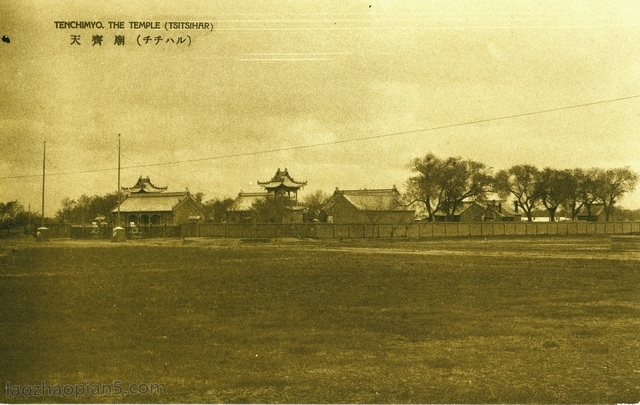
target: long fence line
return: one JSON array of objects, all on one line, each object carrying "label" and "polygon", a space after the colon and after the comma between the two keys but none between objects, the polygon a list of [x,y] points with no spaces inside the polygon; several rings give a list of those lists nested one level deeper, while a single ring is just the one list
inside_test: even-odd
[{"label": "long fence line", "polygon": [[[178,225],[143,226],[136,228],[127,228],[127,238],[166,238],[199,237],[257,239],[293,237],[300,238],[334,239],[351,238],[424,238],[545,235],[611,235],[640,234],[640,222],[601,222],[568,221],[564,222],[488,222],[456,223],[420,222],[399,225],[377,224],[345,224],[323,223],[281,224],[233,224],[211,223],[193,223]],[[48,225],[51,237],[80,239],[99,238],[111,238],[112,228],[95,229],[88,226],[54,225]]]}]

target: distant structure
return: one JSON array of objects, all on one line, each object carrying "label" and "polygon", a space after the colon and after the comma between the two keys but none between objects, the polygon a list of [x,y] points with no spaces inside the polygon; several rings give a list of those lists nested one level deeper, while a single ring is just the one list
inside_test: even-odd
[{"label": "distant structure", "polygon": [[321,220],[325,222],[351,224],[355,223],[376,224],[389,224],[394,225],[405,224],[414,222],[415,216],[415,210],[402,205],[400,198],[400,192],[394,187],[389,189],[374,189],[342,190],[336,189],[325,205]]},{"label": "distant structure", "polygon": [[504,201],[499,201],[493,200],[489,202],[464,201],[457,207],[451,218],[447,218],[446,212],[439,210],[434,213],[434,220],[437,222],[477,222],[500,221],[513,221],[520,222],[522,217],[521,213],[513,211],[508,203],[503,204]]},{"label": "distant structure", "polygon": [[296,182],[289,174],[286,167],[283,172],[278,168],[275,174],[271,180],[264,182],[257,181],[257,184],[264,188],[270,196],[282,196],[286,194],[290,199],[293,192],[293,199],[297,202],[297,193],[299,189],[307,185],[307,182]]},{"label": "distant structure", "polygon": [[587,221],[604,221],[606,217],[604,209],[604,205],[600,203],[596,204],[593,204],[589,207],[583,206],[579,209],[576,215],[576,220]]},{"label": "distant structure", "polygon": [[[188,190],[181,192],[167,192],[167,187],[159,187],[154,185],[149,178],[141,176],[133,187],[121,187],[126,194],[125,199],[120,205],[120,213],[127,224],[133,223],[138,226],[159,225],[174,225],[196,221],[204,219],[205,215],[203,207],[195,200]],[[113,217],[117,216],[117,206],[112,212]]]}]

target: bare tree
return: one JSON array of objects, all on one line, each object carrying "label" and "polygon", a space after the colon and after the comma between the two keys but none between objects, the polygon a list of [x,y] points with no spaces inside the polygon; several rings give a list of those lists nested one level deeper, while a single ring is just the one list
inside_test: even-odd
[{"label": "bare tree", "polygon": [[580,186],[579,191],[582,205],[587,209],[588,216],[592,217],[592,206],[595,204],[602,203],[600,197],[604,186],[605,170],[598,168],[592,168],[587,170],[583,171],[583,176],[579,185]]},{"label": "bare tree", "polygon": [[566,205],[570,198],[569,196],[573,185],[573,176],[570,170],[557,170],[549,168],[545,168],[541,173],[541,181],[540,185],[541,199],[542,203],[547,209],[549,213],[549,218],[551,222],[555,221],[555,215],[558,209],[562,205]]},{"label": "bare tree", "polygon": [[435,212],[439,210],[444,190],[441,188],[442,180],[442,171],[443,161],[431,153],[422,158],[414,158],[408,166],[416,174],[408,179],[406,195],[409,203],[419,202],[425,206],[429,221],[433,221]]},{"label": "bare tree", "polygon": [[565,200],[564,204],[565,209],[569,211],[571,220],[575,220],[580,209],[585,205],[582,196],[583,184],[586,178],[586,175],[584,170],[577,168],[577,169],[568,169],[569,176],[565,181]]},{"label": "bare tree", "polygon": [[605,170],[600,170],[596,179],[597,187],[595,194],[604,207],[605,216],[605,220],[609,221],[615,205],[624,194],[634,191],[638,180],[638,174],[634,172],[628,167]]},{"label": "bare tree", "polygon": [[476,200],[480,201],[485,200],[488,192],[491,191],[494,180],[490,173],[490,170],[482,163],[471,160],[464,160],[459,157],[450,157],[444,163],[442,173],[443,182],[442,187],[444,191],[441,205],[441,209],[447,214],[447,221],[451,221],[458,207],[466,200]]},{"label": "bare tree", "polygon": [[537,203],[541,200],[541,172],[535,166],[529,165],[515,165],[508,169],[499,171],[496,176],[495,181],[495,188],[501,196],[506,197],[511,194],[515,197],[515,202],[516,206],[522,209],[526,215],[528,220],[532,222],[532,212],[535,208]]},{"label": "bare tree", "polygon": [[440,210],[446,213],[447,220],[451,220],[457,208],[466,200],[484,200],[492,185],[493,181],[490,170],[482,163],[471,160],[465,160],[460,157],[451,157],[443,161],[431,153],[422,158],[413,159],[409,166],[417,174],[409,179],[407,185],[408,204],[419,202],[424,204],[429,216],[429,220],[433,220],[435,212]]}]

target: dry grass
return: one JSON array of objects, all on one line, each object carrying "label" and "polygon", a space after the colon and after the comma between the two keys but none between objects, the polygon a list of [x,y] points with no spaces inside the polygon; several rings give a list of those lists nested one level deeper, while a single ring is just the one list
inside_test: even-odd
[{"label": "dry grass", "polygon": [[[0,380],[18,384],[69,384],[121,382],[165,383],[164,395],[83,396],[77,402],[444,403],[631,403],[640,400],[640,367],[637,361],[640,319],[640,269],[638,252],[610,252],[606,238],[525,238],[521,239],[442,240],[433,242],[335,241],[274,241],[257,243],[213,240],[132,242],[121,246],[108,243],[59,241],[48,244],[18,244],[0,251]],[[3,402],[75,402],[74,398],[3,397]]]}]

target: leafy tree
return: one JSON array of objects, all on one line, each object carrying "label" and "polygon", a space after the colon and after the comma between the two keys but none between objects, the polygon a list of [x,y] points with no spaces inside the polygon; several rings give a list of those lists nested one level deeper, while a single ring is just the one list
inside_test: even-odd
[{"label": "leafy tree", "polygon": [[62,207],[56,212],[56,217],[60,223],[83,224],[91,223],[99,214],[105,216],[109,220],[110,212],[117,207],[118,196],[116,191],[102,196],[95,195],[90,197],[86,195],[82,195],[76,201],[66,196],[61,203]]},{"label": "leafy tree", "polygon": [[252,205],[252,209],[254,212],[256,222],[263,223],[283,223],[283,219],[286,215],[289,207],[292,207],[297,203],[289,197],[282,195],[276,195],[274,196],[269,196],[265,198],[256,200]]},{"label": "leafy tree", "polygon": [[615,204],[627,193],[634,191],[638,180],[638,174],[634,172],[628,167],[605,170],[599,170],[595,179],[596,187],[594,194],[599,201],[604,205],[605,220],[609,221],[611,217]]},{"label": "leafy tree", "polygon": [[614,206],[612,215],[619,221],[640,221],[640,209],[633,210],[620,208]]},{"label": "leafy tree", "polygon": [[502,197],[506,197],[509,195],[514,195],[516,206],[522,209],[526,215],[528,220],[532,222],[532,212],[542,197],[541,180],[541,173],[539,169],[531,165],[515,165],[508,169],[499,171],[495,178],[495,188]]},{"label": "leafy tree", "polygon": [[303,200],[303,204],[306,208],[307,213],[306,217],[306,221],[321,220],[323,213],[323,208],[329,198],[328,194],[321,190],[316,190],[315,192],[306,196]]},{"label": "leafy tree", "polygon": [[215,222],[223,222],[226,216],[227,209],[233,205],[234,201],[232,198],[218,198],[206,201],[203,204],[205,211]]},{"label": "leafy tree", "polygon": [[19,219],[24,210],[23,206],[16,200],[4,203],[0,203],[0,229],[6,229],[7,231],[17,225],[19,225]]},{"label": "leafy tree", "polygon": [[203,202],[205,194],[202,192],[198,192],[196,193],[191,195],[197,203],[202,204],[203,204]]}]

